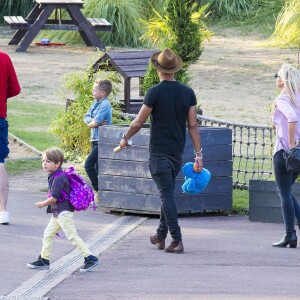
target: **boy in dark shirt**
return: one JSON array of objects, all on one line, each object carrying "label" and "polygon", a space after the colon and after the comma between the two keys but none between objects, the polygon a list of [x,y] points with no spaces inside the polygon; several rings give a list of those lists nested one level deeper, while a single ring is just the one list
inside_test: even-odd
[{"label": "boy in dark shirt", "polygon": [[47,200],[38,202],[36,204],[38,208],[42,208],[46,206],[50,206],[50,210],[53,214],[44,232],[43,243],[41,253],[37,261],[27,264],[27,267],[33,269],[49,269],[50,264],[49,261],[51,253],[53,239],[61,228],[66,236],[77,248],[84,258],[85,262],[83,266],[80,270],[82,273],[90,270],[100,263],[97,257],[93,256],[87,246],[78,235],[75,227],[73,218],[74,214],[74,209],[70,201],[62,196],[63,190],[66,194],[70,194],[70,183],[68,177],[63,173],[59,175],[55,176],[58,172],[63,172],[61,167],[64,160],[64,156],[61,150],[56,148],[52,148],[45,151],[42,156],[42,164],[44,171],[49,173],[48,177],[49,191]]}]

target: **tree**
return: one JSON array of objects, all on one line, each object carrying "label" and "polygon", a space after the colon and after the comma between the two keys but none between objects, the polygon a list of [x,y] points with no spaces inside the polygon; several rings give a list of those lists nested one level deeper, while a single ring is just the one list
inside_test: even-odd
[{"label": "tree", "polygon": [[[205,12],[207,5],[197,8],[197,3],[193,0],[166,0],[165,14],[162,16],[156,11],[156,17],[144,22],[148,30],[142,38],[144,40],[151,40],[154,44],[160,48],[170,48],[181,57],[184,63],[183,69],[179,72],[175,74],[175,79],[185,84],[189,84],[188,68],[191,64],[196,62],[201,55],[203,50],[203,41],[211,36],[211,32],[206,28],[205,19],[206,17]],[[150,65],[144,80],[143,89],[145,92],[152,86],[159,82],[155,69]]]}]

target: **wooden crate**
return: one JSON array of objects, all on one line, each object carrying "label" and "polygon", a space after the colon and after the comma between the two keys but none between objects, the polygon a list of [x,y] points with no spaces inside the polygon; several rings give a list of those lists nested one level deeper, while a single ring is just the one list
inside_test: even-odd
[{"label": "wooden crate", "polygon": [[[114,147],[118,146],[120,140],[124,132],[126,132],[127,126],[117,125],[100,127],[99,140],[99,203],[101,207],[109,208],[111,210],[136,212],[143,214],[159,214],[161,202],[157,188],[152,179],[148,168],[149,152],[148,148],[150,132],[148,128],[142,128],[141,131],[132,138],[133,146],[117,153],[113,153]],[[175,197],[179,214],[201,213],[209,211],[224,211],[231,210],[232,206],[232,136],[231,129],[224,128],[208,127],[199,127],[201,134],[204,162],[204,166],[212,173],[212,179],[206,190],[200,194],[194,195],[183,194],[181,187],[184,181],[182,172],[180,172],[176,180]],[[183,164],[193,161],[194,157],[193,148],[188,132],[187,133],[186,144],[183,156]]]},{"label": "wooden crate", "polygon": [[[277,191],[276,181],[258,180],[250,180],[249,185],[249,220],[255,222],[283,223],[283,218],[281,208],[281,201]],[[296,198],[300,200],[300,183],[296,182],[293,187],[293,191]]]}]

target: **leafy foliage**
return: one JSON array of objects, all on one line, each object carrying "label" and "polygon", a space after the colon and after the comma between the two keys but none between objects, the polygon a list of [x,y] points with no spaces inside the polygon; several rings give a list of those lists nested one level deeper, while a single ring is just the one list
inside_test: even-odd
[{"label": "leafy foliage", "polygon": [[296,47],[300,49],[300,0],[287,0],[280,13],[278,16],[275,27],[275,31],[271,37],[272,42],[277,45],[281,45],[291,47]]},{"label": "leafy foliage", "polygon": [[[197,61],[203,50],[202,42],[211,36],[211,32],[206,27],[205,19],[206,17],[205,12],[207,5],[197,9],[197,3],[193,0],[167,0],[165,10],[165,14],[162,16],[155,10],[155,17],[149,20],[149,22],[145,21],[143,23],[148,28],[142,39],[145,40],[150,40],[156,46],[160,48],[170,48],[181,57],[184,63],[184,68],[175,74],[175,79],[183,83],[188,84],[189,80],[189,76],[187,70],[189,65]],[[151,65],[145,77],[143,85],[143,90],[146,91],[152,86],[158,83],[159,81],[156,71]]]},{"label": "leafy foliage", "polygon": [[249,18],[259,14],[266,9],[274,8],[274,6],[278,6],[282,7],[284,0],[198,0],[199,6],[207,4],[209,5],[210,16],[214,19],[240,19]]},{"label": "leafy foliage", "polygon": [[115,72],[109,72],[99,71],[95,74],[89,67],[86,71],[73,72],[67,75],[65,79],[65,91],[74,93],[75,100],[67,109],[59,112],[54,119],[50,126],[50,132],[58,136],[60,139],[67,158],[74,159],[83,160],[86,154],[90,152],[90,128],[84,123],[83,119],[93,101],[92,92],[92,87],[96,78],[101,79],[107,79],[111,81],[113,85],[113,90],[109,97],[113,107],[113,123],[126,123],[130,122],[122,117],[119,103],[114,100],[115,96],[118,92],[118,84],[121,83],[120,75]]},{"label": "leafy foliage", "polygon": [[1,6],[0,15],[0,19],[3,20],[3,16],[4,16],[16,15],[27,16],[30,11],[33,7],[34,6],[34,2],[31,0],[20,0],[16,1],[6,0],[0,0],[0,8]]}]

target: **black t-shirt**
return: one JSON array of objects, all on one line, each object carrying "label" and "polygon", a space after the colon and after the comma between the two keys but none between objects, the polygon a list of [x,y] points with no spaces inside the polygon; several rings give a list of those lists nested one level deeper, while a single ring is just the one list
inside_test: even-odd
[{"label": "black t-shirt", "polygon": [[177,81],[161,81],[159,84],[149,89],[143,102],[147,106],[152,108],[151,116],[150,135],[150,144],[149,149],[150,153],[180,155],[183,153],[185,142],[186,123],[190,107],[196,105],[196,97],[194,91],[190,88]]}]

